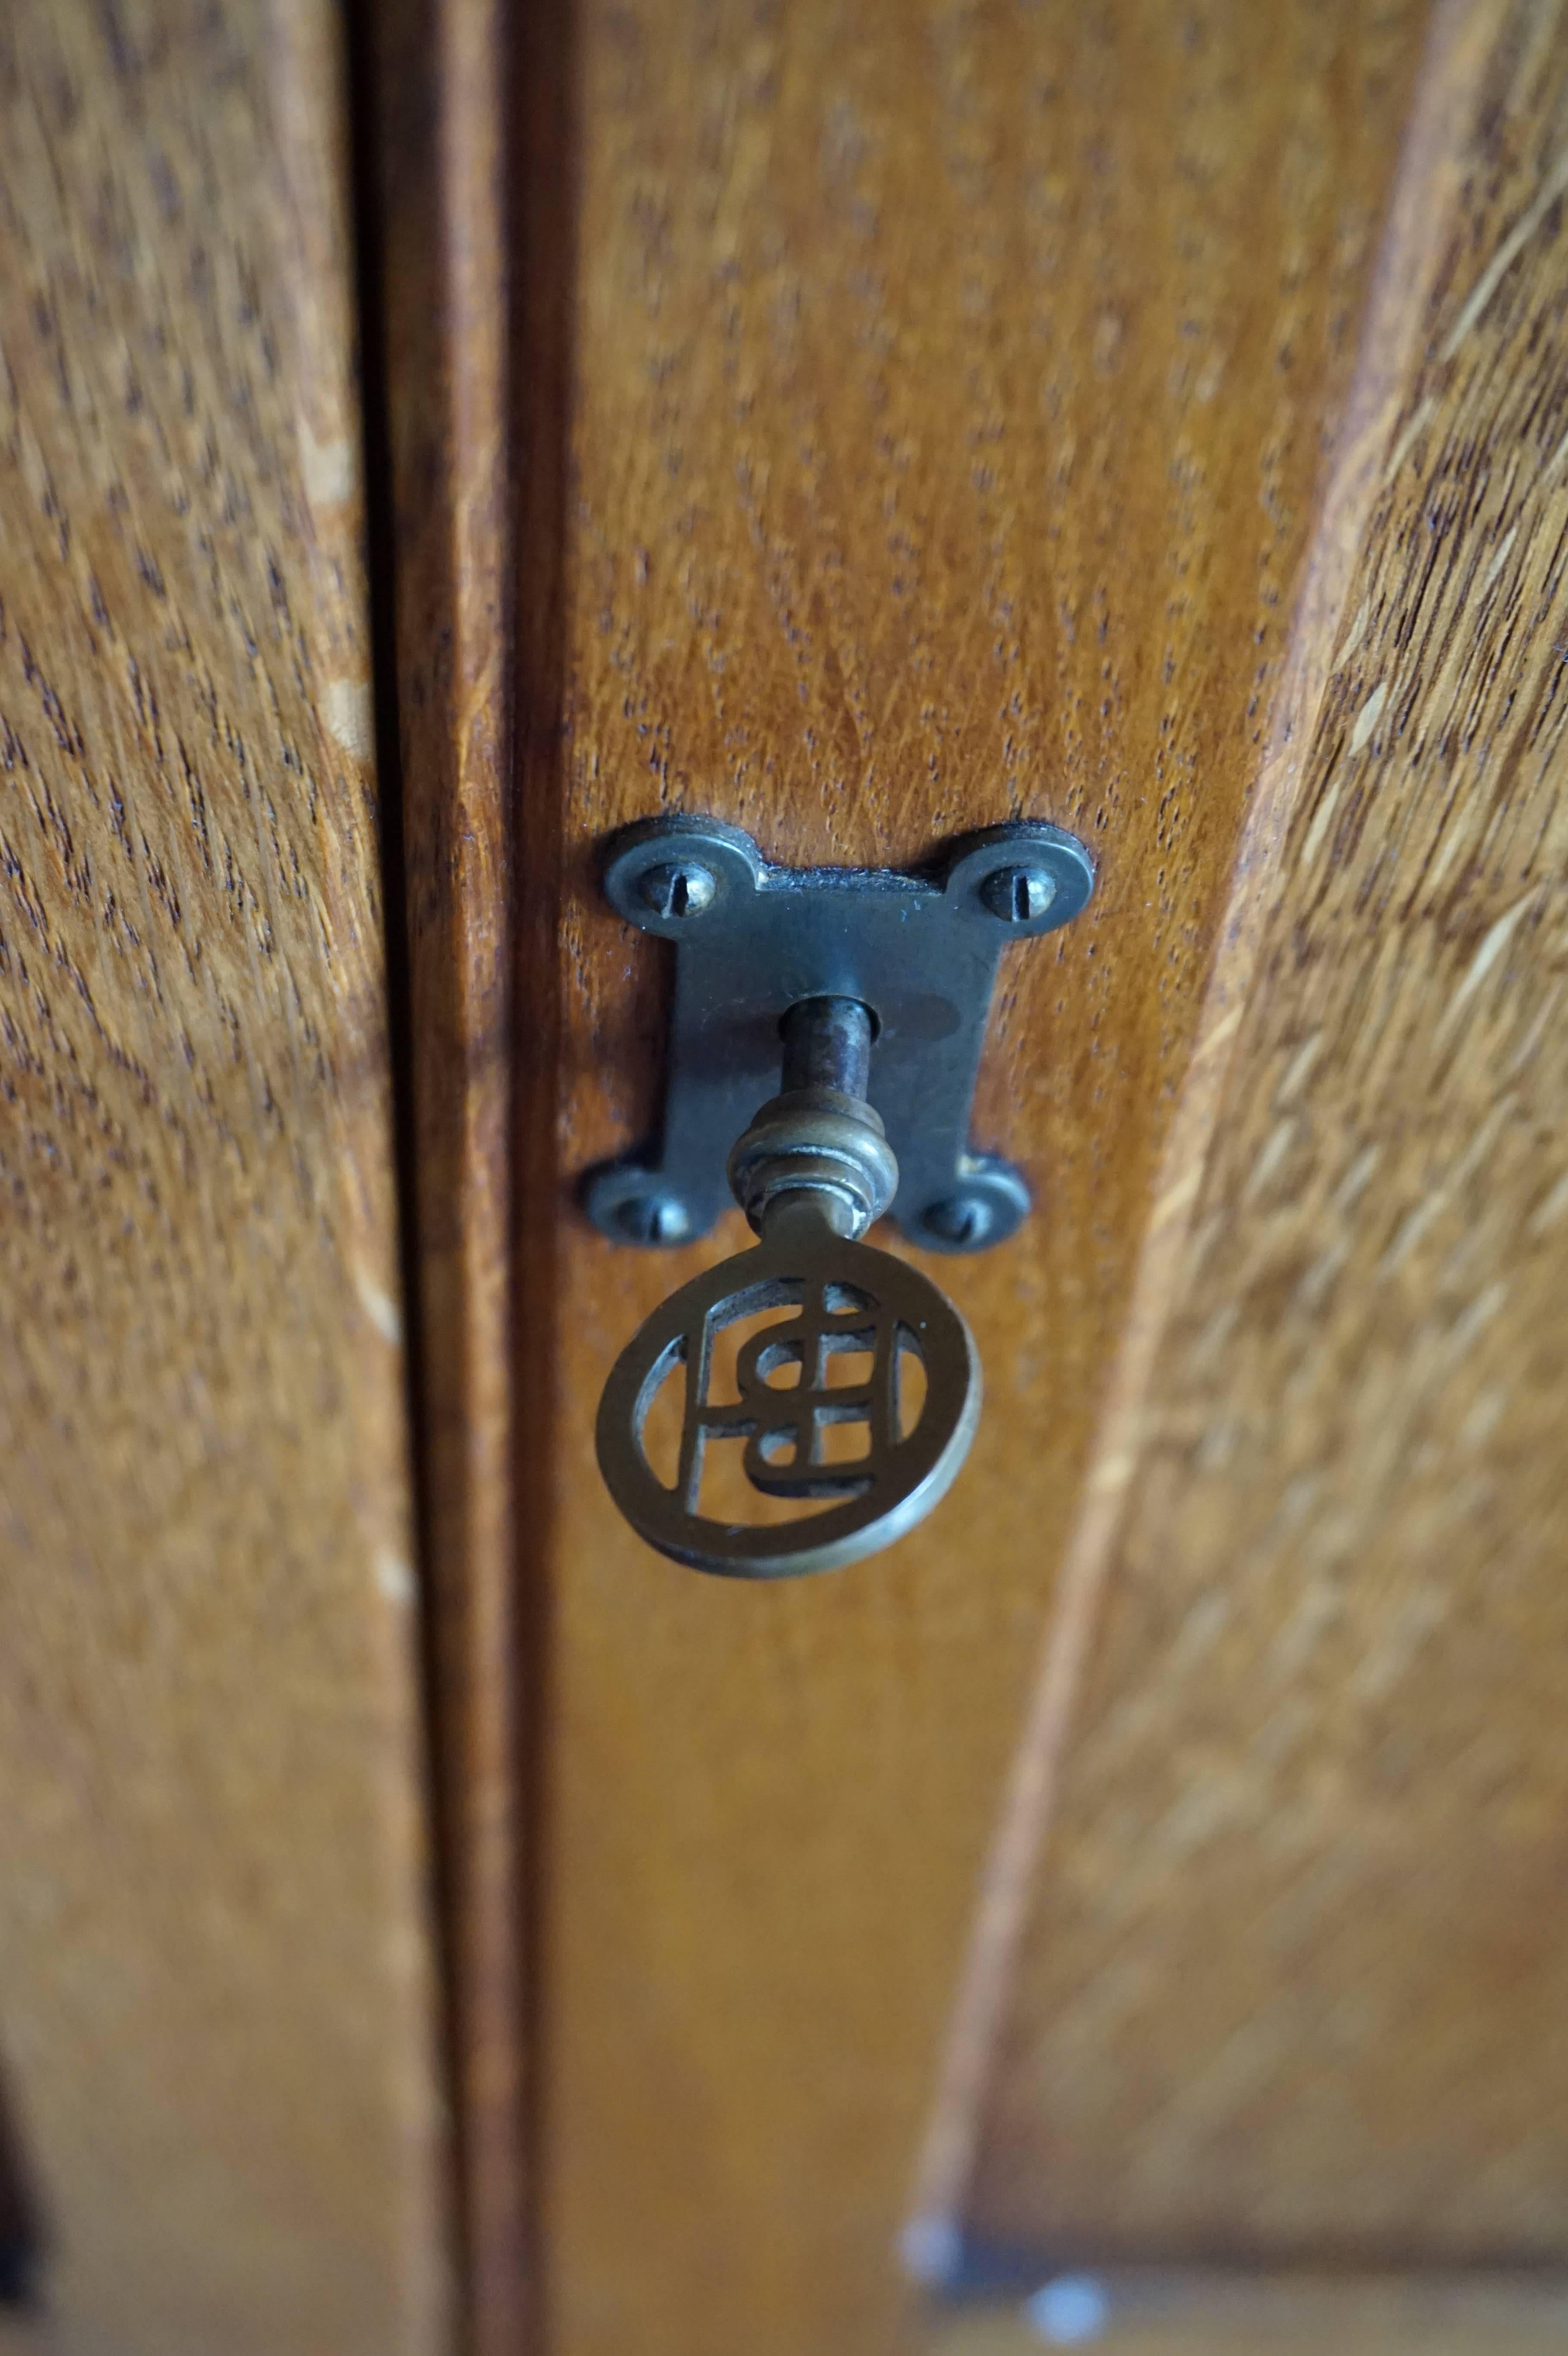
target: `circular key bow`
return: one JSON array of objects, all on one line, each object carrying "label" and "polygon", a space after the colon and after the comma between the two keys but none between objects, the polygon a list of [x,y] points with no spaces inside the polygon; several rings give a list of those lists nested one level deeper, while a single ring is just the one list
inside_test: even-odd
[{"label": "circular key bow", "polygon": [[[857,1239],[891,1201],[898,1173],[877,1115],[865,1098],[872,1027],[865,1009],[850,1001],[809,1000],[785,1018],[784,1091],[759,1113],[731,1155],[731,1183],[762,1240],[679,1289],[646,1321],[618,1360],[602,1397],[595,1436],[601,1470],[616,1505],[643,1538],[678,1562],[728,1576],[765,1580],[837,1567],[891,1544],[927,1514],[956,1477],[977,1426],[981,1397],[980,1363],[964,1318],[936,1286],[910,1265]],[[745,1481],[758,1498],[804,1509],[796,1519],[747,1519],[701,1510],[710,1451],[736,1445]],[[664,1385],[684,1377],[684,1404],[673,1484],[658,1477],[646,1447],[648,1420]],[[741,1342],[733,1365],[733,1398],[716,1396],[721,1335],[740,1322],[782,1309],[795,1313],[766,1323]],[[852,1356],[863,1365],[863,1379],[837,1382]]]}]

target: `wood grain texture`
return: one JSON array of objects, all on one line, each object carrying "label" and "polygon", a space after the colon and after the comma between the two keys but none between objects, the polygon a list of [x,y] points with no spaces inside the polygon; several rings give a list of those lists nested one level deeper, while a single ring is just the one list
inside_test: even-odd
[{"label": "wood grain texture", "polygon": [[0,2040],[50,2241],[48,2344],[70,2356],[435,2350],[443,2309],[402,1401],[337,18],[314,1],[21,1],[0,27],[0,1152],[5,1638],[0,1662]]},{"label": "wood grain texture", "polygon": [[1559,363],[1568,280],[1563,230],[1568,55],[1559,7],[1470,10],[1481,43],[1462,138],[1429,192],[1439,231],[1422,324],[1279,871],[1186,1247],[1176,1312],[1156,1362],[1130,1502],[1004,2032],[996,2045],[962,2222],[978,2243],[1052,2252],[1382,2263],[1562,2263],[1565,2244],[1563,1838],[1561,1391],[1568,1074],[1560,1026],[1565,886],[1561,578],[1568,524],[1568,392]]},{"label": "wood grain texture", "polygon": [[[838,5],[585,6],[580,30],[581,187],[561,652],[567,803],[553,1689],[548,2206],[556,2345],[565,2355],[873,2355],[900,2338],[894,2241],[982,1853],[1222,912],[1244,802],[1258,773],[1330,424],[1339,413],[1424,23],[1419,8]],[[740,1237],[656,1260],[610,1249],[565,1211],[568,1181],[646,1129],[655,1107],[663,969],[598,903],[592,846],[615,823],[675,806],[717,812],[791,861],[916,858],[946,833],[1022,812],[1079,828],[1103,862],[1093,914],[1008,972],[976,1115],[980,1139],[1026,1162],[1044,1208],[1007,1251],[942,1269],[981,1341],[990,1407],[961,1491],[915,1539],[844,1576],[759,1591],[704,1580],[654,1559],[616,1523],[592,1463],[592,1403],[616,1351],[656,1299]]]},{"label": "wood grain texture", "polygon": [[387,404],[389,538],[411,991],[410,1019],[414,1143],[407,1174],[419,1281],[423,1552],[431,1585],[434,1703],[459,2133],[464,2276],[473,2356],[517,2348],[526,2329],[531,2215],[528,2182],[526,1905],[528,1800],[526,1612],[518,1574],[517,1408],[513,1361],[518,1172],[515,1150],[514,833],[507,790],[512,776],[514,500],[510,350],[511,289],[518,266],[505,151],[512,54],[496,0],[400,0],[361,10],[378,240],[370,257],[376,363]]}]

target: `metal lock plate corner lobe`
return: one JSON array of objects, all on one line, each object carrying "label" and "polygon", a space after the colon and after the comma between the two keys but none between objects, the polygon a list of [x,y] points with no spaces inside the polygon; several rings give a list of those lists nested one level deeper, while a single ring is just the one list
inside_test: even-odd
[{"label": "metal lock plate corner lobe", "polygon": [[1030,1208],[1027,1183],[1008,1161],[970,1151],[968,1119],[1000,952],[1010,941],[1039,937],[1069,922],[1088,904],[1095,875],[1088,852],[1073,835],[1045,822],[1019,821],[963,838],[928,872],[772,866],[747,833],[716,820],[678,817],[640,821],[611,838],[602,876],[606,898],[629,923],[677,947],[666,1094],[659,1140],[588,1174],[582,1197],[590,1219],[613,1241],[670,1248],[705,1234],[731,1202],[724,1171],[731,1145],[776,1084],[781,1018],[806,998],[854,998],[875,1014],[874,1098],[901,1171],[896,1221],[912,1243],[940,1253],[986,1249],[1014,1233]]}]

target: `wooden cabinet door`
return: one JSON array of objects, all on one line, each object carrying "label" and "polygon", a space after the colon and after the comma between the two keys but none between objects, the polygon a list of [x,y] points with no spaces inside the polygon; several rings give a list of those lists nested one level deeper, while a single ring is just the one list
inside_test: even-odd
[{"label": "wooden cabinet door", "polygon": [[[321,0],[22,2],[0,31],[0,1149],[5,1183],[0,1863],[0,2235],[43,2296],[5,2334],[29,2351],[470,2350],[473,2356],[949,2356],[1096,2336],[1109,2348],[1486,2349],[1560,2342],[1564,2257],[1559,1430],[1563,1221],[1562,614],[1568,27],[1556,0],[392,0],[336,14]],[[593,1461],[598,1392],[642,1316],[745,1237],[740,1218],[678,1251],[612,1246],[581,1215],[583,1173],[657,1126],[670,979],[665,952],[606,907],[598,862],[615,827],[677,810],[738,824],[781,863],[912,866],[969,830],[1023,816],[1072,829],[1097,864],[1089,911],[1003,965],[975,1108],[975,1138],[1024,1167],[1036,1208],[997,1250],[925,1264],[965,1312],[986,1365],[986,1415],[961,1483],[897,1548],[837,1574],[758,1586],[703,1578],[651,1554],[615,1515]]]},{"label": "wooden cabinet door", "polygon": [[[1562,2256],[1562,2143],[1546,2093],[1557,1998],[1554,1620],[1556,781],[1562,16],[1552,5],[581,6],[515,23],[482,2],[411,10],[381,44],[382,182],[415,998],[439,1051],[420,1056],[430,1420],[453,1452],[436,1484],[469,2165],[466,2228],[480,2343],[509,2347],[522,2309],[569,2355],[915,2349],[934,2328],[909,2278],[1019,2289],[1075,2266],[1114,2284],[1154,2265],[1225,2297],[1301,2272],[1360,2268],[1373,2306],[1243,2308],[1235,2329],[1410,2334],[1410,2270],[1477,2268],[1459,2339],[1534,2329],[1498,2271]],[[977,1138],[1024,1162],[1038,1210],[996,1254],[941,1265],[986,1358],[987,1417],[964,1481],[927,1526],[885,1558],[801,1584],[735,1588],[664,1564],[617,1521],[592,1456],[597,1390],[639,1317],[742,1233],[654,1256],[606,1245],[576,1208],[581,1173],[656,1122],[668,970],[603,904],[595,862],[614,826],[676,809],[739,823],[780,862],[912,862],[963,830],[1025,814],[1075,829],[1099,862],[1091,913],[1006,970],[979,1087]]]}]

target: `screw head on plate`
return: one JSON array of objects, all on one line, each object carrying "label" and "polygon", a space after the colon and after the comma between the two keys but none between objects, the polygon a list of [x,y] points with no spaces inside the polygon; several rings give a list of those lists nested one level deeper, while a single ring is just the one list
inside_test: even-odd
[{"label": "screw head on plate", "polygon": [[1030,1192],[1020,1173],[997,1156],[965,1157],[968,1167],[961,1169],[949,1191],[901,1214],[900,1222],[912,1243],[937,1252],[963,1254],[987,1250],[1012,1237],[1030,1212]]},{"label": "screw head on plate", "polygon": [[945,1245],[958,1248],[976,1248],[986,1241],[996,1223],[993,1207],[980,1193],[965,1191],[941,1200],[925,1209],[920,1225]]},{"label": "screw head on plate", "polygon": [[668,1245],[681,1241],[689,1233],[691,1225],[688,1210],[677,1195],[668,1191],[653,1190],[629,1195],[614,1205],[613,1215],[615,1225],[627,1238],[637,1243]]},{"label": "screw head on plate", "polygon": [[1057,895],[1057,879],[1042,866],[1018,866],[1002,868],[987,878],[979,890],[982,902],[990,914],[1006,922],[1021,924],[1036,922],[1050,907]]},{"label": "screw head on plate", "polygon": [[636,893],[643,905],[661,917],[683,919],[699,916],[712,905],[717,892],[716,878],[710,870],[695,861],[663,862],[647,869],[637,880]]}]

